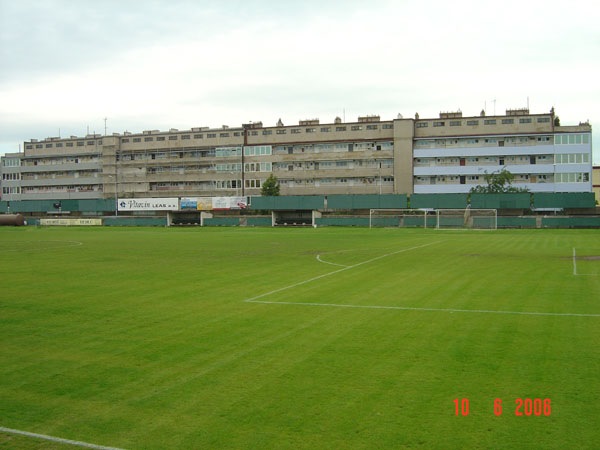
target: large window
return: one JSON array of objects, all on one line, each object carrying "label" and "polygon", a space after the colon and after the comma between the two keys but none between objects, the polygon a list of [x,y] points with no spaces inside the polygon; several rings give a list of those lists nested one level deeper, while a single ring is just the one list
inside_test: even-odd
[{"label": "large window", "polygon": [[2,161],[2,165],[5,167],[19,167],[20,165],[20,159],[16,158],[3,158]]},{"label": "large window", "polygon": [[590,133],[585,133],[583,134],[556,134],[554,141],[556,145],[565,145],[586,144],[590,143]]},{"label": "large window", "polygon": [[555,154],[555,164],[576,164],[589,163],[589,154],[585,153],[578,153],[574,154]]},{"label": "large window", "polygon": [[589,173],[555,173],[555,179],[556,183],[576,183],[589,182],[590,176],[589,178]]},{"label": "large window", "polygon": [[242,147],[222,147],[220,148],[215,149],[215,156],[218,157],[224,157],[241,156]]},{"label": "large window", "polygon": [[247,156],[259,156],[272,155],[272,146],[268,145],[264,146],[250,146],[244,147],[244,155]]},{"label": "large window", "polygon": [[270,162],[257,162],[255,163],[245,163],[244,167],[244,171],[247,172],[271,172],[272,170],[272,163]]},{"label": "large window", "polygon": [[216,164],[216,171],[219,172],[240,172],[241,170],[241,163],[234,163],[232,164]]}]

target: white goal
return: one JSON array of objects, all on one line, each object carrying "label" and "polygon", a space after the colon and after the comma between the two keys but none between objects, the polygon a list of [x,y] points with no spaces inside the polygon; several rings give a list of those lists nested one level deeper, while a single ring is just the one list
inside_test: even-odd
[{"label": "white goal", "polygon": [[435,226],[435,216],[433,211],[414,209],[371,209],[369,216],[369,228],[382,227],[418,227],[425,228]]},{"label": "white goal", "polygon": [[467,208],[465,209],[439,209],[435,211],[436,217],[436,223],[435,227],[438,229],[459,229],[463,228],[472,229],[488,229],[493,230],[497,229],[497,209],[475,209]]}]

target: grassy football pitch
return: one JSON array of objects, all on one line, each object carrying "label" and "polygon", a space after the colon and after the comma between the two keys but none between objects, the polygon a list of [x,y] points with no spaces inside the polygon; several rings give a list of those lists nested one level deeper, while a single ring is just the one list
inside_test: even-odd
[{"label": "grassy football pitch", "polygon": [[0,228],[0,448],[55,449],[75,448],[70,444],[18,434],[17,430],[103,446],[131,449],[251,448],[256,449],[411,448],[598,448],[600,429],[600,236],[599,230],[448,231],[392,229],[296,229],[8,228]]}]

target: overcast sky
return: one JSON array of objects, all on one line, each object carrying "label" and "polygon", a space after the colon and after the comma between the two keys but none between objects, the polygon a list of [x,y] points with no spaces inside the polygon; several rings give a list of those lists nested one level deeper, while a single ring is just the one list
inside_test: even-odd
[{"label": "overcast sky", "polygon": [[[545,0],[462,1],[304,0],[299,1],[175,0],[0,0],[0,154],[19,151],[19,143],[34,138],[104,133],[106,116],[107,133],[177,128],[235,126],[252,121],[262,121],[265,126],[274,126],[280,117],[286,126],[315,117],[328,124],[338,116],[354,122],[359,115],[380,114],[383,121],[402,116],[438,117],[439,112],[461,110],[465,116],[476,115],[486,106],[488,115],[529,105],[532,113],[546,113],[554,106],[563,126],[589,120],[595,128],[600,124],[600,4],[594,0],[562,1]],[[600,163],[600,140],[594,136],[595,163]]]}]

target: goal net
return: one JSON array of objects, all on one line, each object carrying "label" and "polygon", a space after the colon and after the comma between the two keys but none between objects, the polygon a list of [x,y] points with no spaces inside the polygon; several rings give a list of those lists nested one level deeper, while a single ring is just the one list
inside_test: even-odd
[{"label": "goal net", "polygon": [[475,209],[467,208],[465,209],[439,209],[435,211],[436,217],[436,223],[435,227],[438,229],[458,229],[462,228],[473,229],[497,229],[497,209]]},{"label": "goal net", "polygon": [[419,227],[426,228],[435,226],[435,216],[432,211],[413,209],[371,209],[369,217],[369,228],[382,227]]}]

